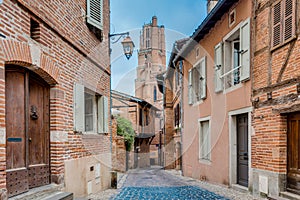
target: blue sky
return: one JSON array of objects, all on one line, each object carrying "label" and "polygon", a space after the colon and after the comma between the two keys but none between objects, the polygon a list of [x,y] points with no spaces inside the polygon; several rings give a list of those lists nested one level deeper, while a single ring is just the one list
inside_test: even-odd
[{"label": "blue sky", "polygon": [[158,25],[164,25],[166,34],[166,42],[167,62],[173,44],[175,40],[191,36],[194,31],[201,23],[206,16],[206,0],[110,0],[111,18],[111,33],[130,32],[130,36],[135,44],[135,50],[133,55],[128,61],[123,54],[121,43],[122,39],[119,41],[111,45],[112,51],[111,57],[112,77],[112,89],[133,95],[134,95],[134,80],[136,76],[135,68],[137,67],[137,51],[139,48],[139,35],[143,25],[149,23],[154,15],[158,17]]}]

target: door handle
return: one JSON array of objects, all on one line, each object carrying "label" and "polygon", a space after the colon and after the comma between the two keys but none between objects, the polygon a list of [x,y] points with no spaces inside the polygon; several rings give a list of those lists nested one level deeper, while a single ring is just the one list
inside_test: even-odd
[{"label": "door handle", "polygon": [[32,138],[28,138],[28,141],[31,142],[32,140]]},{"label": "door handle", "polygon": [[248,160],[248,153],[244,153],[243,156],[244,156],[244,160]]}]

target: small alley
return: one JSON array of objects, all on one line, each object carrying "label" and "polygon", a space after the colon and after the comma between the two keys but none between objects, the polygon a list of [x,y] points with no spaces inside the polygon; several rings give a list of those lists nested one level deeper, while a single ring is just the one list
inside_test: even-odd
[{"label": "small alley", "polygon": [[196,180],[188,177],[181,176],[180,172],[173,170],[164,170],[157,166],[153,166],[149,168],[129,170],[126,174],[118,174],[118,189],[110,189],[96,194],[90,195],[88,198],[75,200],[83,200],[90,199],[88,200],[105,199],[125,200],[132,199],[143,199],[148,200],[163,199],[167,200],[172,199],[218,199],[222,200],[229,199],[240,199],[247,200],[254,199],[250,193],[243,191],[239,191],[236,189],[229,188],[223,185],[212,184],[205,181]]}]

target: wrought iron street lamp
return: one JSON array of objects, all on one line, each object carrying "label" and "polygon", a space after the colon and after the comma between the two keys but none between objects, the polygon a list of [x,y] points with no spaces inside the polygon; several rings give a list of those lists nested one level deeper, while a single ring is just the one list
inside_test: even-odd
[{"label": "wrought iron street lamp", "polygon": [[[123,47],[124,54],[128,60],[129,60],[133,53],[133,50],[135,46],[129,35],[129,32],[123,32],[125,33],[110,34],[109,37],[113,40],[115,40],[111,43],[113,44],[117,42],[123,37],[124,39],[121,43]],[[116,39],[115,38],[116,36],[120,36]]]}]

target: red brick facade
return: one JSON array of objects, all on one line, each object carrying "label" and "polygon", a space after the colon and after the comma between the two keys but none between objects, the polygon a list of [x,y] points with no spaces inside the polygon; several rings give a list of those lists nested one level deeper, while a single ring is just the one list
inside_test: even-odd
[{"label": "red brick facade", "polygon": [[[109,99],[110,93],[110,69],[109,40],[108,36],[110,19],[109,14],[109,0],[103,0],[103,22],[102,41],[96,38],[95,34],[89,29],[86,23],[86,1],[82,0],[62,2],[58,1],[52,2],[37,0],[8,0],[0,4],[0,33],[6,37],[0,39],[0,92],[1,112],[0,116],[1,138],[1,149],[0,188],[5,189],[7,184],[6,179],[6,160],[5,129],[6,125],[5,116],[5,105],[10,102],[5,102],[5,69],[10,64],[16,65],[20,68],[26,68],[35,73],[43,79],[51,86],[50,91],[50,154],[51,182],[64,183],[66,170],[65,167],[65,161],[78,160],[92,156],[97,156],[104,153],[108,156],[106,159],[110,160],[110,135],[108,134],[89,134],[74,132],[73,103],[74,105],[73,87],[75,83],[80,83],[86,88],[106,97]],[[39,40],[37,41],[31,38],[30,33],[30,20],[32,19],[39,23],[40,29]],[[101,184],[97,189],[103,189],[108,187],[109,183],[109,174],[104,174]],[[105,167],[110,168],[110,162],[106,163],[99,161],[108,166],[103,167],[103,173],[106,173]]]},{"label": "red brick facade", "polygon": [[[253,17],[253,51],[252,94],[252,101],[254,109],[253,114],[253,119],[254,133],[252,137],[252,166],[254,169],[254,181],[253,190],[254,194],[258,194],[262,192],[260,186],[260,177],[266,177],[269,181],[267,187],[268,190],[263,192],[270,196],[280,196],[282,192],[286,191],[288,182],[287,177],[287,172],[288,156],[292,152],[288,153],[288,125],[287,116],[295,112],[299,112],[299,77],[300,73],[299,66],[299,57],[300,43],[298,35],[299,33],[299,25],[300,11],[298,2],[294,1],[287,1],[288,3],[292,8],[295,22],[291,25],[296,28],[290,39],[273,48],[272,31],[274,27],[272,9],[279,1],[268,1],[256,0],[254,4]],[[287,2],[281,1],[283,3]]]}]

